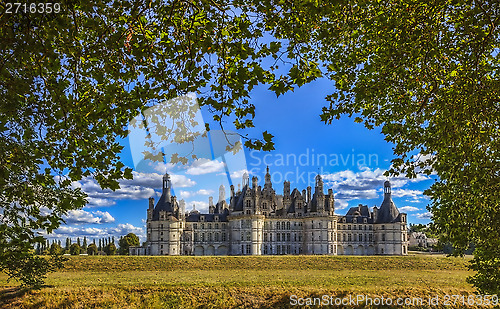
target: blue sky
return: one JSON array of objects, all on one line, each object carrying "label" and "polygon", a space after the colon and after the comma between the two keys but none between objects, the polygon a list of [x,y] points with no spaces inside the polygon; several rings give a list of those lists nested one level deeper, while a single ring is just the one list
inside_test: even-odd
[{"label": "blue sky", "polygon": [[[250,177],[257,176],[262,186],[266,167],[269,166],[275,190],[281,195],[283,180],[290,180],[292,188],[304,189],[309,185],[313,186],[314,175],[322,173],[326,190],[332,187],[336,201],[336,213],[342,215],[351,207],[361,204],[380,207],[383,197],[382,187],[385,180],[390,180],[393,186],[393,199],[400,211],[407,212],[409,223],[429,223],[429,214],[425,208],[429,201],[422,192],[434,182],[434,178],[421,175],[415,179],[400,177],[388,178],[382,175],[390,166],[390,161],[393,157],[391,144],[386,142],[379,128],[370,131],[347,116],[328,125],[320,121],[321,108],[327,104],[325,96],[335,91],[331,81],[320,79],[278,98],[273,93],[260,88],[253,91],[251,102],[256,106],[255,127],[241,132],[251,137],[260,137],[265,130],[274,135],[275,151],[262,152],[245,149],[235,154],[227,153],[221,157],[221,135],[215,123],[211,123],[210,137],[197,144],[196,152],[198,159],[189,161],[187,165],[175,165],[158,162],[139,161],[143,150],[140,134],[122,140],[123,150],[120,158],[128,166],[134,168],[134,180],[126,180],[121,183],[122,188],[114,192],[100,189],[91,177],[74,184],[83,189],[89,196],[89,204],[81,210],[71,212],[66,219],[67,223],[57,230],[53,237],[82,237],[95,238],[124,235],[129,232],[135,232],[144,242],[145,238],[144,228],[149,196],[159,198],[162,174],[167,170],[171,173],[176,196],[186,202],[186,211],[193,207],[206,212],[210,195],[217,201],[219,185],[224,184],[228,198],[230,181],[237,187],[244,171],[250,171]],[[168,143],[164,145],[166,152],[185,152],[186,146]],[[198,115],[200,123],[210,121],[212,117],[208,110],[202,108]],[[224,129],[230,131],[235,128],[227,121]]]}]

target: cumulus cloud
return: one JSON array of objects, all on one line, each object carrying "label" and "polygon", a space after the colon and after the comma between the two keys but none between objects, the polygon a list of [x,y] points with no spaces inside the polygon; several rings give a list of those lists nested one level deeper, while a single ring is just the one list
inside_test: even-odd
[{"label": "cumulus cloud", "polygon": [[422,196],[423,194],[423,192],[419,190],[401,189],[396,189],[391,191],[392,196],[399,197],[413,197]]},{"label": "cumulus cloud", "polygon": [[[102,207],[115,205],[117,200],[143,200],[155,195],[155,189],[161,189],[163,175],[155,173],[144,173],[133,171],[133,179],[126,179],[120,180],[120,188],[114,191],[109,189],[101,189],[96,180],[91,177],[87,177],[78,182],[73,182],[73,187],[82,189],[87,195],[88,207]],[[172,186],[175,188],[190,187],[196,185],[196,182],[183,175],[171,175]]]},{"label": "cumulus cloud", "polygon": [[335,199],[334,203],[336,204],[334,206],[336,210],[339,210],[347,208],[349,205],[347,201],[339,199]]},{"label": "cumulus cloud", "polygon": [[420,210],[419,208],[412,206],[404,206],[399,208],[399,210],[402,212],[411,212]]},{"label": "cumulus cloud", "polygon": [[416,214],[416,217],[420,219],[432,219],[432,214],[430,212],[426,212],[424,213],[420,213]]},{"label": "cumulus cloud", "polygon": [[194,204],[196,209],[197,210],[203,213],[208,213],[208,205],[209,207],[208,201],[202,201],[198,200],[196,201],[186,201],[186,211],[190,211],[192,208]]},{"label": "cumulus cloud", "polygon": [[66,223],[71,224],[69,223],[78,224],[96,224],[111,223],[115,221],[115,218],[107,212],[98,211],[92,212],[84,211],[86,210],[70,210],[67,215],[63,217]]},{"label": "cumulus cloud", "polygon": [[87,237],[88,239],[110,237],[114,236],[116,239],[129,233],[133,233],[140,237],[144,241],[146,236],[144,228],[137,227],[129,223],[124,224],[119,224],[115,227],[99,228],[94,227],[90,227],[72,226],[64,225],[60,227],[52,233],[48,235],[44,234],[46,236],[51,239],[63,239],[67,237],[73,238],[80,237],[80,238]]},{"label": "cumulus cloud", "polygon": [[[338,193],[334,196],[337,198],[346,200],[359,199],[371,199],[378,198],[384,182],[389,179],[384,175],[385,170],[378,168],[373,170],[367,167],[363,167],[360,172],[354,172],[350,170],[346,170],[322,175],[324,181],[326,186],[331,188]],[[390,178],[392,188],[399,188],[409,183],[418,182],[429,179],[427,176],[422,175],[418,175],[418,177],[413,179],[409,179],[403,176],[393,177]],[[423,192],[417,190],[393,189],[392,191],[395,196],[405,196],[414,197]]]},{"label": "cumulus cloud", "polygon": [[188,169],[187,168],[186,174],[193,175],[200,175],[218,172],[224,169],[225,165],[224,162],[221,162],[217,160],[211,160],[203,158],[202,158],[195,160]]},{"label": "cumulus cloud", "polygon": [[200,195],[209,195],[215,192],[212,190],[201,189],[195,192],[181,190],[179,194],[180,197],[183,198],[187,198]]}]

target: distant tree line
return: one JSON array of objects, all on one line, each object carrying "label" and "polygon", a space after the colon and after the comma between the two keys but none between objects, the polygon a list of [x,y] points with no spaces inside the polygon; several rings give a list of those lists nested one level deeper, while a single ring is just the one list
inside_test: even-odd
[{"label": "distant tree line", "polygon": [[129,255],[129,246],[139,246],[139,238],[134,233],[130,233],[125,236],[121,236],[118,242],[119,248],[116,245],[114,236],[105,238],[93,239],[91,243],[89,244],[86,236],[81,240],[79,236],[74,243],[71,237],[66,238],[65,245],[62,246],[61,240],[54,240],[50,241],[48,240],[44,243],[38,243],[35,249],[35,253],[38,255],[60,255],[64,254],[77,255],[83,254],[94,255],[114,255],[118,254],[123,255]]}]

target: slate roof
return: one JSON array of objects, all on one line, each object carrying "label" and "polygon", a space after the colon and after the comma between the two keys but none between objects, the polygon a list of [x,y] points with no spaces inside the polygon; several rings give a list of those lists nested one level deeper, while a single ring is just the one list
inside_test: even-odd
[{"label": "slate roof", "polygon": [[219,219],[218,223],[219,222],[228,222],[227,217],[229,213],[227,209],[221,214],[201,214],[198,212],[191,212],[186,218],[186,222],[201,222],[200,217],[204,215],[204,221],[202,222],[218,222],[214,220],[217,216]]},{"label": "slate roof", "polygon": [[173,205],[171,204],[169,191],[165,190],[164,190],[153,211],[153,220],[159,220],[159,212],[161,211],[165,211],[172,214],[173,212]]}]

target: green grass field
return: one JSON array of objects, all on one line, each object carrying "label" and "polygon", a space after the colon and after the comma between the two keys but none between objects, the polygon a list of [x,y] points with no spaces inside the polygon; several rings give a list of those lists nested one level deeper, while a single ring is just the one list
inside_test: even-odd
[{"label": "green grass field", "polygon": [[0,275],[0,308],[7,308],[234,308],[277,308],[290,307],[290,295],[312,298],[327,295],[341,298],[360,294],[372,297],[420,297],[439,296],[441,300],[446,294],[474,295],[474,288],[464,281],[471,273],[467,268],[467,259],[438,256],[377,257],[335,256],[273,256],[251,257],[127,257],[117,256],[103,257],[79,256],[69,258],[64,269],[49,275],[46,287],[33,291],[18,290],[15,282],[7,282],[5,275]]}]

